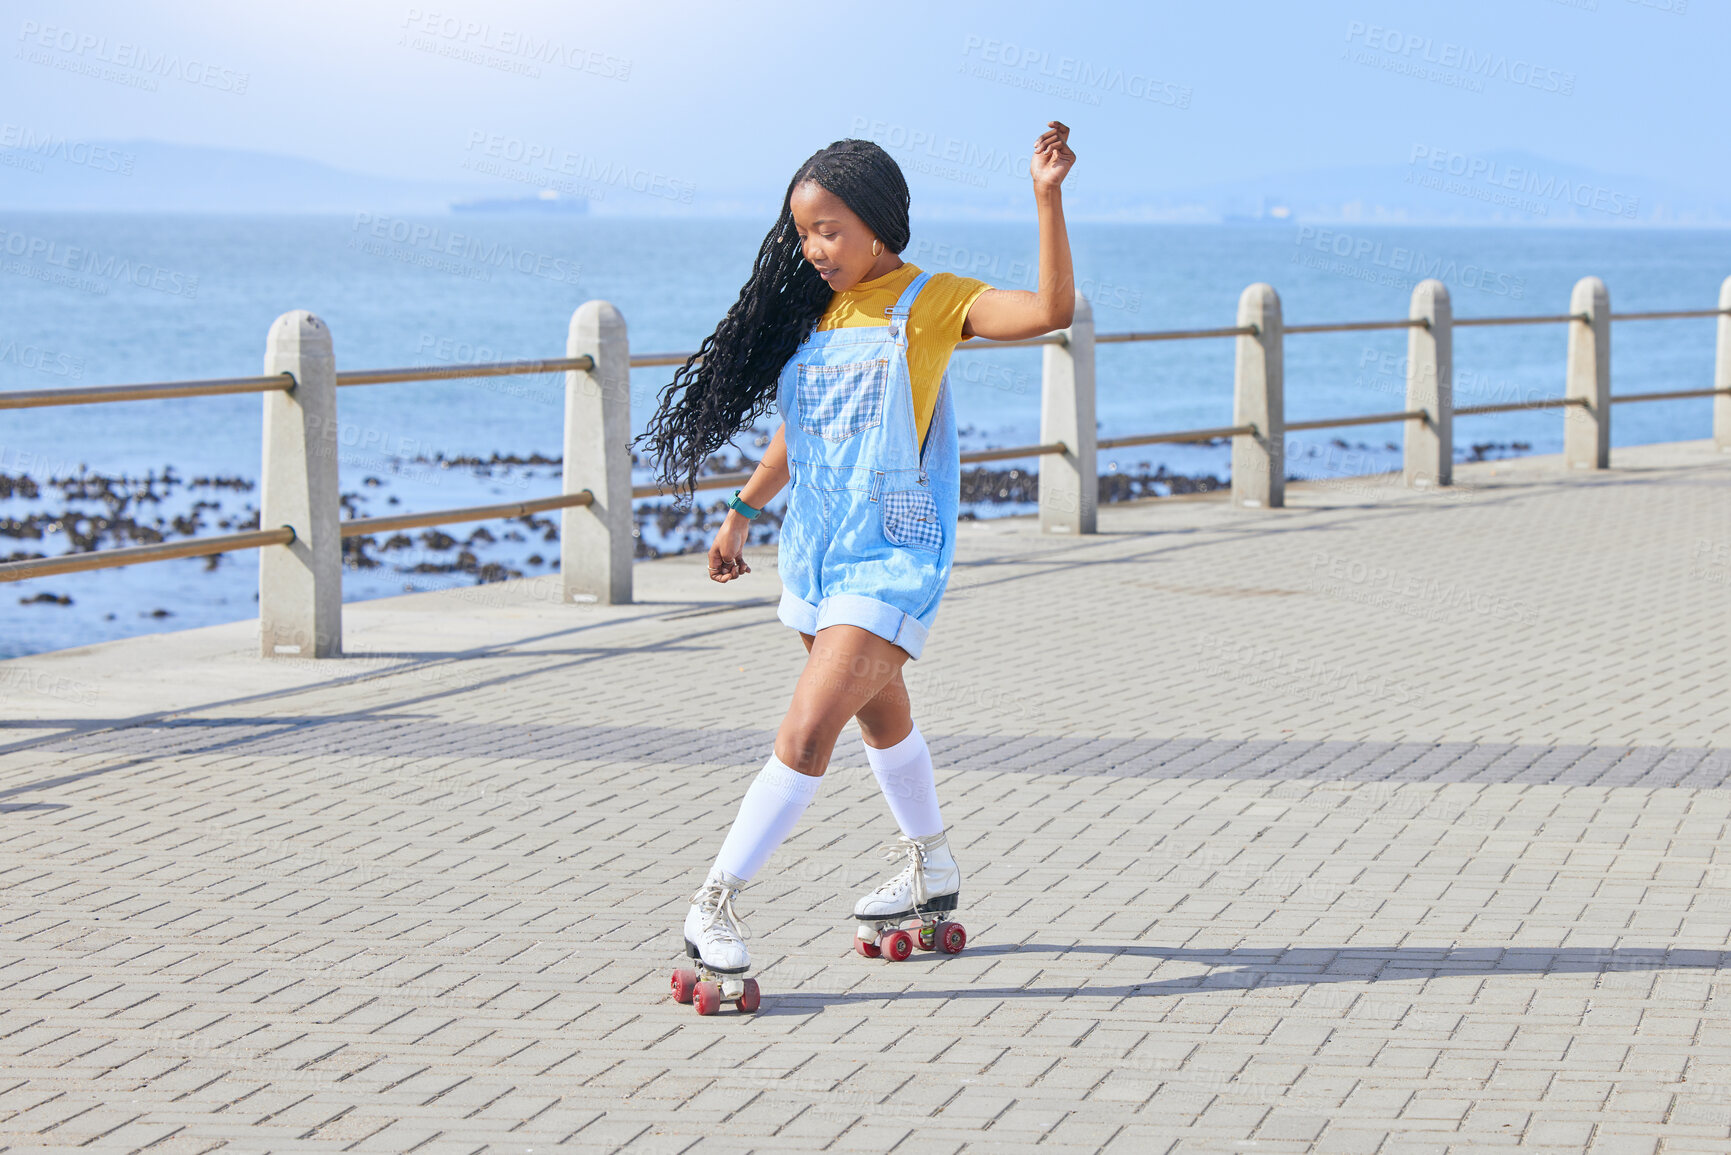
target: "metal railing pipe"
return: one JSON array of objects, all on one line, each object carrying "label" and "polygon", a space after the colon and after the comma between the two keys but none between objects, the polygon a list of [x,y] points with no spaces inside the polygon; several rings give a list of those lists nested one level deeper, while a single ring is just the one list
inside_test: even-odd
[{"label": "metal railing pipe", "polygon": [[1558,397],[1521,402],[1487,404],[1475,406],[1458,407],[1453,411],[1456,416],[1468,416],[1517,411],[1573,407],[1586,408],[1589,404],[1584,398],[1570,397]]},{"label": "metal railing pipe", "polygon": [[1631,393],[1611,396],[1610,400],[1612,404],[1636,402],[1658,401],[1703,398],[1711,398],[1731,394],[1731,389],[1710,389],[1704,389]]},{"label": "metal railing pipe", "polygon": [[1257,336],[1257,328],[1253,325],[1214,328],[1096,334],[1095,344],[1106,344],[1132,342],[1201,339],[1249,336]]},{"label": "metal railing pipe", "polygon": [[265,376],[170,382],[0,392],[0,410],[252,393],[293,390],[295,379],[286,373]]},{"label": "metal railing pipe", "polygon": [[1253,435],[1257,432],[1253,425],[1236,425],[1226,427],[1135,435],[1097,440],[1098,449],[1121,448],[1151,444],[1208,442],[1220,439]]},{"label": "metal railing pipe", "polygon": [[960,454],[960,461],[964,464],[1052,454],[1062,455],[1071,452],[1071,447],[1060,440],[1044,444],[972,451]]},{"label": "metal railing pipe", "polygon": [[1656,320],[1667,319],[1700,318],[1716,317],[1731,315],[1731,310],[1721,309],[1649,311],[1645,312],[1613,313],[1610,317],[1610,321]]},{"label": "metal railing pipe", "polygon": [[593,368],[593,359],[587,356],[445,366],[431,366],[339,372],[335,377],[338,387],[429,380],[479,378],[497,376],[528,375],[546,372],[587,371]]},{"label": "metal railing pipe", "polygon": [[691,358],[698,355],[694,352],[684,353],[657,353],[633,355],[629,360],[629,367],[636,368],[683,365]]},{"label": "metal railing pipe", "polygon": [[1346,417],[1285,422],[1285,430],[1296,431],[1391,423],[1412,420],[1426,420],[1428,416],[1424,409],[1416,409],[1403,411]]},{"label": "metal railing pipe", "polygon": [[1288,334],[1304,334],[1405,329],[1426,326],[1427,322],[1422,318],[1387,321],[1329,323],[1320,323],[1286,326],[1284,331]]},{"label": "metal railing pipe", "polygon": [[586,491],[520,502],[457,508],[431,512],[351,519],[340,524],[341,537],[347,538],[464,522],[525,517],[537,513],[587,505],[593,501],[592,493]]},{"label": "metal railing pipe", "polygon": [[32,559],[0,563],[0,582],[11,582],[56,575],[120,567],[149,562],[204,556],[277,545],[290,545],[295,539],[294,531],[287,527],[195,538],[178,542],[169,542],[84,552],[52,558]]},{"label": "metal railing pipe", "polygon": [[1534,324],[1563,323],[1577,321],[1586,321],[1590,319],[1584,312],[1559,315],[1498,317],[1464,318],[1455,318],[1452,323],[1456,327],[1475,327]]}]

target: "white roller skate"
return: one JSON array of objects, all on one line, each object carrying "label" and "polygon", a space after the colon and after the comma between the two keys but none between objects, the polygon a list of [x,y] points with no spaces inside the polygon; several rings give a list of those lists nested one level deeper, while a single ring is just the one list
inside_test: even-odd
[{"label": "white roller skate", "polygon": [[686,954],[697,962],[696,968],[684,967],[673,970],[670,989],[676,1002],[694,1004],[700,1016],[716,1014],[723,1002],[733,1002],[743,1014],[757,1011],[761,1000],[757,980],[745,977],[750,965],[749,953],[743,941],[749,932],[732,908],[732,899],[745,882],[714,867],[694,896],[683,926]]},{"label": "white roller skate", "polygon": [[948,847],[946,835],[941,833],[916,839],[903,836],[898,840],[909,861],[902,871],[859,900],[853,913],[859,921],[855,944],[858,953],[868,958],[884,957],[894,961],[906,961],[915,948],[951,954],[960,953],[966,943],[966,930],[958,923],[943,918],[956,912],[959,900],[960,873]]}]

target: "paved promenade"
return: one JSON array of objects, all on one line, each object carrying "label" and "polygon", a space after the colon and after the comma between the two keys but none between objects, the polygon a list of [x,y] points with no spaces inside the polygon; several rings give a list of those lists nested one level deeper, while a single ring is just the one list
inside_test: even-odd
[{"label": "paved promenade", "polygon": [[638,604],[564,607],[536,580],[346,606],[348,659],[260,663],[246,622],[0,664],[0,1151],[742,1151],[1474,1152],[1492,1150],[1726,1153],[1731,1147],[1731,461],[1700,442],[1615,451],[1611,472],[1566,475],[1553,457],[1462,468],[1454,493],[1410,493],[1384,477],[1295,486],[1287,510],[1240,511],[1213,497],[1105,507],[1097,537],[1041,537],[1030,518],[964,524],[953,583],[923,659],[906,668],[963,869],[967,952],[894,964],[854,956],[848,912],[895,832],[850,728],[807,819],[741,900],[765,994],[758,1016],[701,1018],[666,995],[681,917],[785,708],[805,651],[776,617],[774,551],[742,582],[713,586],[699,557],[638,564]]}]

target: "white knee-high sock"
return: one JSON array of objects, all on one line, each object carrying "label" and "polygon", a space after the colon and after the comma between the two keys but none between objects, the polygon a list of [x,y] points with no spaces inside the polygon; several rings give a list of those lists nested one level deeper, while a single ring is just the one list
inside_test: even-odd
[{"label": "white knee-high sock", "polygon": [[909,838],[926,837],[944,831],[935,788],[933,764],[926,744],[916,725],[907,737],[889,748],[877,749],[862,742],[868,760],[900,829]]},{"label": "white knee-high sock", "polygon": [[772,751],[768,761],[748,789],[716,860],[715,867],[748,882],[763,866],[774,851],[792,831],[819,788],[821,777],[802,774],[779,760]]}]

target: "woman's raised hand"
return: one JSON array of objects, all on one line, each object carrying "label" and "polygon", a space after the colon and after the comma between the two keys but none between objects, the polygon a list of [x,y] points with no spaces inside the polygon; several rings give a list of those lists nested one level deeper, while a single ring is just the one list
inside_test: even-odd
[{"label": "woman's raised hand", "polygon": [[1060,122],[1051,121],[1047,130],[1037,140],[1030,162],[1030,175],[1036,187],[1058,188],[1075,161],[1075,155],[1067,143],[1070,128]]}]

